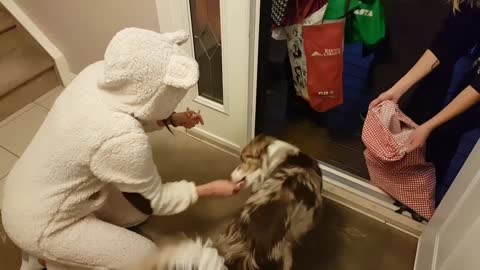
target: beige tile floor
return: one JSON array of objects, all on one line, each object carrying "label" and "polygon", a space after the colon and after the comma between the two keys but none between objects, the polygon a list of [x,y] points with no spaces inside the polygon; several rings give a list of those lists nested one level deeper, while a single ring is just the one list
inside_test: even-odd
[{"label": "beige tile floor", "polygon": [[4,179],[15,162],[25,149],[34,135],[36,131],[42,123],[56,98],[61,92],[63,88],[59,87],[50,91],[33,102],[23,108],[9,117],[0,122],[0,190],[1,192],[4,183]]},{"label": "beige tile floor", "polygon": [[[327,200],[318,225],[295,252],[294,270],[409,270],[413,268],[417,240],[412,237],[341,205]],[[172,135],[167,132],[155,132],[150,135],[155,161],[165,182],[186,179],[201,183],[215,179],[227,177],[238,162],[236,158],[178,132]],[[141,232],[155,239],[160,239],[163,235],[181,231],[205,237],[213,236],[221,230],[223,224],[241,208],[249,192],[245,191],[233,198],[202,200],[185,212],[176,216],[152,218],[140,228]],[[11,117],[0,123],[0,176],[4,178],[17,158],[21,155],[61,90],[60,87],[46,94]],[[9,241],[0,224],[0,269],[11,270],[18,269],[20,251]]]},{"label": "beige tile floor", "polygon": [[[56,98],[61,92],[63,88],[59,87],[52,90],[7,118],[0,122],[0,210],[3,194],[3,189],[5,178],[12,167],[18,158],[23,152],[38,128],[40,126]],[[20,252],[6,236],[2,226],[0,224],[0,269],[10,270],[19,269]]]}]

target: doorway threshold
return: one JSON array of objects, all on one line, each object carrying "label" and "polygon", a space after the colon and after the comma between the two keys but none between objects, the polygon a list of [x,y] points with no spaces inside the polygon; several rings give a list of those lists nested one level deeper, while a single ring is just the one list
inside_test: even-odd
[{"label": "doorway threshold", "polygon": [[359,212],[395,228],[418,238],[425,229],[426,224],[415,221],[407,214],[399,214],[394,211],[399,208],[393,204],[394,200],[384,192],[366,181],[348,173],[343,172],[338,169],[319,161],[319,166],[322,170],[324,183],[323,190],[324,196],[330,199],[355,210]]}]

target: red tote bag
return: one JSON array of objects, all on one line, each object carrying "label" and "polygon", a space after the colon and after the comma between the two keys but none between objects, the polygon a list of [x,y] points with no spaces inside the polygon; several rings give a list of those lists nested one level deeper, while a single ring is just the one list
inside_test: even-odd
[{"label": "red tote bag", "polygon": [[304,45],[307,67],[307,86],[310,106],[316,111],[323,112],[333,109],[343,103],[343,82],[344,54],[344,38],[345,20],[315,25],[303,26]]},{"label": "red tote bag", "polygon": [[409,153],[405,152],[406,143],[409,135],[417,126],[413,121],[400,111],[397,104],[390,101],[385,101],[370,110],[365,121],[362,135],[362,139],[366,147],[365,156],[367,166],[372,184],[378,187],[426,219],[430,219],[435,210],[435,183],[436,179],[434,166],[425,160],[424,152],[425,148],[419,148]]}]

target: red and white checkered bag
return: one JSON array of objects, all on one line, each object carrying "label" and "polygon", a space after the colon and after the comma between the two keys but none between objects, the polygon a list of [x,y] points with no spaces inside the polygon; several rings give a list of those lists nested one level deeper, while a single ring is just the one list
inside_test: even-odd
[{"label": "red and white checkered bag", "polygon": [[406,154],[406,144],[409,134],[418,126],[411,119],[401,112],[397,104],[390,101],[385,101],[370,110],[365,121],[362,134],[362,140],[366,146],[365,155],[366,162],[372,183],[426,219],[430,219],[434,212],[435,208],[435,170],[433,165],[425,161],[425,148],[420,148]]}]

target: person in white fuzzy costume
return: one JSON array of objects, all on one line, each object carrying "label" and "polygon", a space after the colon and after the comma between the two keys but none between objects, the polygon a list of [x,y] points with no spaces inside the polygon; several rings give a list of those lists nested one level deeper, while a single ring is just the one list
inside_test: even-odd
[{"label": "person in white fuzzy costume", "polygon": [[[160,129],[165,124],[181,125],[191,127],[198,123],[199,118],[189,112],[175,114],[174,109],[192,86],[196,84],[199,74],[197,63],[178,46],[189,38],[184,31],[163,34],[135,28],[128,28],[117,33],[108,46],[104,59],[85,68],[58,98],[47,117],[30,144],[9,174],[5,184],[2,214],[4,227],[8,235],[26,254],[22,262],[22,270],[39,268],[37,258],[45,261],[48,270],[73,269],[119,269],[150,254],[156,247],[153,242],[125,228],[143,223],[147,217],[128,202],[121,192],[139,193],[149,200],[155,215],[169,215],[182,212],[202,196],[232,196],[240,187],[226,180],[217,180],[201,186],[185,181],[162,183],[153,159],[146,131]],[[196,265],[197,269],[223,269],[223,259],[212,249],[198,242],[189,241],[181,243],[186,247],[169,256],[173,262],[177,261],[182,265]],[[194,250],[195,255],[187,256],[181,250]]]}]

